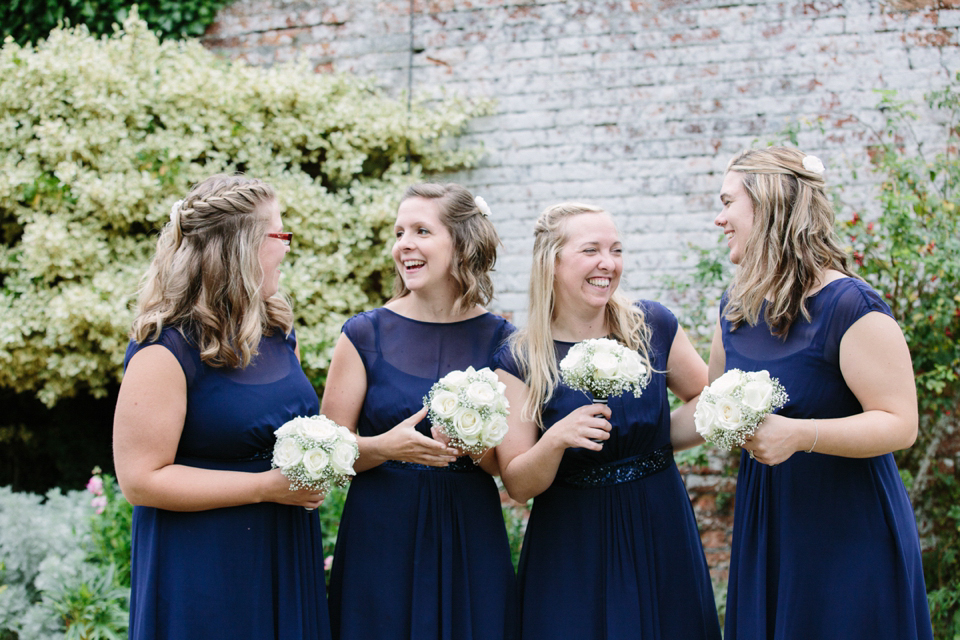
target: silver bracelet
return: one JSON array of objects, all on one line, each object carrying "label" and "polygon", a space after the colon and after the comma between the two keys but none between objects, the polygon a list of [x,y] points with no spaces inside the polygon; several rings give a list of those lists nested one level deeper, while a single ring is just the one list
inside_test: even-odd
[{"label": "silver bracelet", "polygon": [[809,450],[806,450],[806,453],[812,453],[818,441],[819,435],[819,429],[815,419],[811,419],[814,425],[816,430],[815,439]]}]

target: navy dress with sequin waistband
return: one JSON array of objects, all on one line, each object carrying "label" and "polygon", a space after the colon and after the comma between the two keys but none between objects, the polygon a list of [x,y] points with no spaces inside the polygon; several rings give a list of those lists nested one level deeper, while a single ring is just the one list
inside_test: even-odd
[{"label": "navy dress with sequin waistband", "polygon": [[[720,632],[710,579],[691,504],[670,449],[670,410],[664,372],[678,325],[674,315],[659,303],[644,301],[640,303],[652,332],[650,358],[656,372],[639,399],[629,394],[609,399],[613,430],[600,453],[579,448],[566,450],[553,485],[535,498],[522,549],[518,574],[523,638],[576,638],[580,640],[604,640],[612,638],[719,640]],[[591,403],[592,398],[561,384],[543,411],[544,426],[548,429],[576,408]],[[494,359],[497,367],[519,378],[519,369],[508,349],[502,349]],[[559,361],[574,343],[555,342]]]}]

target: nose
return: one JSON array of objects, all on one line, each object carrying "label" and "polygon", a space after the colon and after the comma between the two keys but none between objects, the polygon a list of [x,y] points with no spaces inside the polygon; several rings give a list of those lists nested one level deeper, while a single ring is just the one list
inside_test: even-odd
[{"label": "nose", "polygon": [[608,271],[613,271],[616,265],[614,257],[610,252],[605,251],[600,253],[601,260],[598,266],[601,270]]},{"label": "nose", "polygon": [[717,214],[714,220],[714,225],[720,227],[724,227],[727,221],[722,209],[721,212]]},{"label": "nose", "polygon": [[410,234],[402,233],[399,238],[396,239],[395,245],[398,250],[402,251],[411,249],[413,245]]}]

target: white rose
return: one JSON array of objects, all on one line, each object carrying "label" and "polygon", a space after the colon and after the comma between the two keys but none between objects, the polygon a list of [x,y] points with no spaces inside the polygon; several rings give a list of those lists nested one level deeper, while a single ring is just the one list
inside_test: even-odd
[{"label": "white rose", "polygon": [[806,155],[802,161],[802,165],[806,170],[816,174],[821,175],[824,173],[825,168],[822,162],[818,157],[811,155]]},{"label": "white rose", "polygon": [[619,366],[619,362],[614,354],[607,352],[599,352],[593,354],[592,363],[596,369],[598,378],[603,379],[616,379]]},{"label": "white rose", "polygon": [[742,373],[737,370],[730,370],[725,373],[715,380],[709,387],[709,391],[713,394],[721,397],[730,395],[735,388],[742,382]]},{"label": "white rose", "polygon": [[487,436],[487,441],[491,443],[491,446],[495,446],[502,442],[508,430],[508,424],[505,418],[501,417],[496,417],[491,424]]},{"label": "white rose", "polygon": [[496,393],[491,384],[485,381],[477,381],[469,384],[466,389],[466,397],[473,403],[477,405],[485,406],[493,404],[496,398]]},{"label": "white rose", "polygon": [[357,457],[357,450],[354,445],[346,442],[340,442],[334,448],[330,457],[330,463],[332,467],[338,474],[351,475],[355,475],[353,465]]},{"label": "white rose", "polygon": [[[450,388],[460,388],[468,382],[468,372],[456,370],[449,373],[440,380],[446,386]],[[472,373],[472,367],[468,369]]]},{"label": "white rose", "polygon": [[758,381],[748,381],[743,387],[743,394],[742,403],[749,409],[756,411],[768,411],[770,406],[773,394],[773,386],[770,382]]},{"label": "white rose", "polygon": [[718,416],[716,408],[713,404],[702,399],[699,400],[694,413],[694,420],[697,433],[706,438],[717,426],[718,422]]},{"label": "white rose", "polygon": [[303,455],[303,464],[304,470],[309,479],[316,480],[321,479],[324,471],[328,467],[329,455],[322,449],[316,448],[308,451]]},{"label": "white rose", "polygon": [[623,379],[634,381],[639,380],[644,372],[643,363],[638,353],[630,351],[626,351],[623,355],[618,368],[619,374]]},{"label": "white rose", "polygon": [[560,361],[560,368],[563,370],[569,371],[577,368],[580,364],[583,358],[583,349],[579,348],[579,344],[571,348],[566,356]]},{"label": "white rose", "polygon": [[278,440],[284,437],[295,434],[298,429],[298,424],[296,418],[287,422],[275,431],[275,435]]},{"label": "white rose", "polygon": [[347,428],[342,426],[338,426],[337,429],[338,436],[343,440],[349,442],[357,442],[356,436],[351,430]]},{"label": "white rose", "polygon": [[281,469],[285,469],[295,465],[301,461],[303,453],[300,447],[293,438],[288,437],[279,440],[274,450],[273,457],[273,463]]},{"label": "white rose", "polygon": [[454,392],[444,390],[435,392],[430,403],[430,407],[440,418],[451,418],[459,407],[458,397]]},{"label": "white rose", "polygon": [[333,424],[325,420],[315,419],[304,420],[300,424],[299,431],[302,436],[313,440],[317,442],[323,442],[331,439],[335,437],[337,433],[337,427]]},{"label": "white rose", "polygon": [[601,338],[592,340],[594,354],[607,353],[613,353],[618,350],[621,346],[619,342],[606,338]]},{"label": "white rose", "polygon": [[732,399],[728,398],[721,398],[716,404],[717,419],[718,425],[722,428],[730,431],[735,430],[741,425],[742,413],[739,403]]},{"label": "white rose", "polygon": [[505,395],[504,396],[502,393],[497,396],[496,403],[494,409],[495,411],[506,414],[509,410],[509,403]]},{"label": "white rose", "polygon": [[489,368],[485,367],[477,372],[478,376],[483,380],[487,381],[489,384],[494,385],[499,384],[499,380],[495,373]]},{"label": "white rose", "polygon": [[476,444],[479,440],[483,425],[481,416],[477,411],[469,408],[463,407],[453,417],[453,423],[456,433],[463,442],[469,445]]}]

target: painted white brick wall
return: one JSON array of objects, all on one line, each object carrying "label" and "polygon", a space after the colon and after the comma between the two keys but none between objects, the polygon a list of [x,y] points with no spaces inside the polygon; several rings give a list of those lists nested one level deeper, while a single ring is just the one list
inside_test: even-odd
[{"label": "painted white brick wall", "polygon": [[[464,184],[490,202],[504,245],[495,280],[498,293],[494,308],[523,323],[533,220],[546,205],[570,199],[597,203],[615,214],[625,242],[627,291],[633,296],[658,297],[661,277],[691,266],[683,261],[688,242],[706,246],[718,238],[712,225],[723,168],[731,155],[742,148],[774,138],[790,120],[826,118],[827,135],[809,134],[800,139],[804,149],[822,156],[835,178],[849,182],[848,199],[867,203],[871,182],[865,171],[853,182],[844,168],[848,157],[863,163],[863,140],[852,124],[855,118],[877,124],[875,89],[894,89],[915,100],[960,70],[960,10],[928,8],[925,0],[780,2],[757,0],[562,1],[558,0],[415,0],[413,20],[413,88],[417,92],[449,91],[497,99],[497,113],[473,122],[464,143],[482,142],[487,153],[479,169],[446,177]],[[240,0],[223,11],[204,39],[208,48],[264,66],[303,57],[319,72],[335,70],[374,76],[392,94],[407,89],[411,37],[410,0]]]}]

